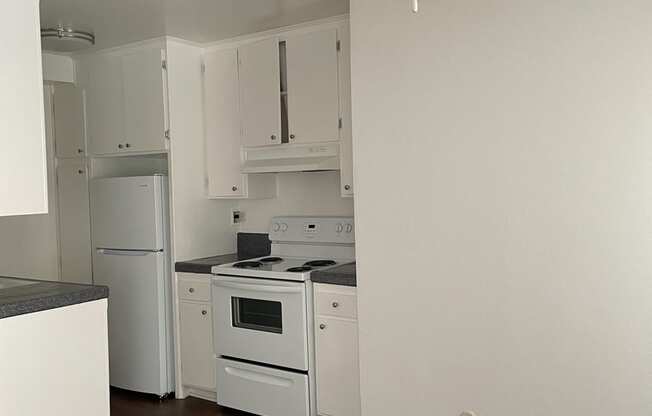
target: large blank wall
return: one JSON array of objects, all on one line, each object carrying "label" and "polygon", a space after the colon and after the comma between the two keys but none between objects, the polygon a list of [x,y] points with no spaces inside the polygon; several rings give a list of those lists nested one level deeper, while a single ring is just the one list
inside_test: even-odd
[{"label": "large blank wall", "polygon": [[455,416],[472,409],[479,416],[652,415],[652,48],[652,3],[646,1],[422,0],[420,14],[412,14],[407,0],[351,0],[354,139],[362,407],[364,416],[409,415]]}]

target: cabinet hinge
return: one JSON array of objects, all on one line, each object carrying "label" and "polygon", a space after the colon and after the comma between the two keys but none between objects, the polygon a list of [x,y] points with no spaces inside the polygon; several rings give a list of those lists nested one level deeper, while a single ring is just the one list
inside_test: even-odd
[{"label": "cabinet hinge", "polygon": [[338,120],[338,128],[341,129],[343,128],[343,121],[341,117]]},{"label": "cabinet hinge", "polygon": [[162,69],[167,70],[167,62],[166,60],[162,60],[161,64],[162,68]]},{"label": "cabinet hinge", "polygon": [[170,140],[170,131],[168,128],[166,131],[165,129],[164,136],[165,138],[169,140]]},{"label": "cabinet hinge", "polygon": [[341,50],[341,44],[340,40],[337,40],[336,43],[336,50],[339,51]]}]

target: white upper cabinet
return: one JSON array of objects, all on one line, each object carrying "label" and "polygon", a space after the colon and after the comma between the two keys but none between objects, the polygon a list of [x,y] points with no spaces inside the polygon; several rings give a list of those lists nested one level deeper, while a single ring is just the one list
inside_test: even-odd
[{"label": "white upper cabinet", "polygon": [[336,28],[308,33],[304,33],[290,36],[286,38],[287,70],[287,89],[289,130],[291,143],[319,142],[339,140],[339,129],[338,124],[339,112],[337,36]]},{"label": "white upper cabinet", "polygon": [[102,54],[85,59],[83,66],[87,70],[86,107],[88,133],[89,153],[93,155],[102,155],[133,152],[165,152],[167,143],[165,136],[167,128],[167,102],[166,79],[163,66],[162,50],[158,48],[147,48],[122,54],[116,53]]},{"label": "white upper cabinet", "polygon": [[350,37],[348,25],[338,31],[340,46],[339,72],[340,108],[341,127],[340,134],[341,139],[340,154],[340,189],[342,197],[350,197],[354,195],[353,178],[352,131],[351,108],[351,68],[350,45]]},{"label": "white upper cabinet", "polygon": [[243,146],[255,146],[281,143],[281,119],[279,45],[276,37],[242,46],[238,49],[239,61],[239,79],[242,116],[242,130],[241,141]]},{"label": "white upper cabinet", "polygon": [[158,49],[148,49],[123,56],[121,61],[123,81],[125,133],[124,143],[127,150],[140,152],[147,151],[164,151],[166,147],[165,132],[167,128],[166,119],[166,79],[164,75],[162,51]]},{"label": "white upper cabinet", "polygon": [[235,48],[204,53],[203,95],[204,103],[204,119],[206,150],[207,195],[212,198],[265,198],[274,196],[276,191],[275,178],[270,175],[247,175],[241,173],[240,122],[238,81],[238,54]]},{"label": "white upper cabinet", "polygon": [[22,0],[18,1],[3,2],[3,13],[6,17],[3,28],[8,35],[3,41],[1,48],[4,58],[0,68],[0,94],[3,98],[0,102],[0,126],[3,135],[0,140],[3,150],[0,154],[0,216],[48,213],[46,152],[44,114],[43,85],[39,28],[39,2],[35,0]]},{"label": "white upper cabinet", "polygon": [[205,53],[204,58],[204,116],[206,148],[206,165],[208,180],[208,195],[214,197],[234,196],[233,197],[243,196],[245,191],[245,176],[240,171],[241,158],[240,153],[240,127],[238,85],[238,65],[236,48]]},{"label": "white upper cabinet", "polygon": [[85,150],[83,107],[83,98],[82,89],[72,84],[58,84],[54,86],[53,102],[54,112],[54,130],[56,153],[57,158],[71,158],[84,156]]},{"label": "white upper cabinet", "polygon": [[86,108],[88,135],[89,153],[100,155],[115,153],[121,150],[118,146],[123,143],[125,132],[123,102],[124,104],[121,61],[119,56],[111,55],[100,55],[87,60],[88,84],[86,91]]}]

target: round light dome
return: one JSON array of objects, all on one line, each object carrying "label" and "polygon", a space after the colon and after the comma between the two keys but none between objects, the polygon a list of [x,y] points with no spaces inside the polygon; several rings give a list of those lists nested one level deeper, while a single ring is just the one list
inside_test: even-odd
[{"label": "round light dome", "polygon": [[43,50],[54,50],[64,52],[70,52],[85,48],[95,44],[95,37],[93,33],[58,26],[59,27],[41,29],[42,47]]}]

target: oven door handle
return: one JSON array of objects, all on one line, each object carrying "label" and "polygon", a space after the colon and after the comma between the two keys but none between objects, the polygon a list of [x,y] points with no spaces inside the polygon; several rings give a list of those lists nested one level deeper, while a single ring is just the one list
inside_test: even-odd
[{"label": "oven door handle", "polygon": [[236,377],[259,383],[283,387],[287,388],[294,384],[293,380],[276,376],[265,374],[243,369],[235,368],[229,366],[225,368],[226,373]]},{"label": "oven door handle", "polygon": [[228,281],[223,281],[215,279],[213,281],[213,285],[226,288],[234,289],[257,292],[274,293],[301,293],[303,290],[303,288],[299,286],[277,286],[254,284],[249,284],[239,283]]}]

